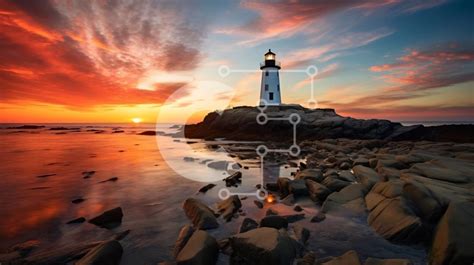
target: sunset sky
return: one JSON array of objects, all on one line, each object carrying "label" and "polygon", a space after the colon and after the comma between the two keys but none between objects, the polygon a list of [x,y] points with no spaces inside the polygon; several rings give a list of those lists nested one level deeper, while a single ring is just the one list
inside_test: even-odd
[{"label": "sunset sky", "polygon": [[[186,113],[195,122],[208,110],[220,109],[228,106],[255,105],[259,98],[260,72],[234,73],[222,78],[218,73],[219,66],[225,65],[232,69],[257,70],[265,52],[270,48],[276,53],[283,70],[302,69],[314,64],[319,70],[315,83],[315,95],[319,107],[334,108],[339,114],[360,118],[383,118],[401,121],[474,121],[474,1],[441,0],[281,1],[82,1],[60,0],[56,1],[0,0],[0,96],[1,122],[128,122],[136,116],[147,122],[156,122],[158,112],[163,111],[159,122],[174,122]],[[306,105],[310,94],[310,82],[305,74],[282,72],[282,102]],[[205,82],[218,82],[229,88],[222,90]]]}]

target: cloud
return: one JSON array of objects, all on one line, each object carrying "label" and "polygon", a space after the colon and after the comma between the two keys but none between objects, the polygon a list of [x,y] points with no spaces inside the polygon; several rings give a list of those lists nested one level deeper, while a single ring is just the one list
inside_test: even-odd
[{"label": "cloud", "polygon": [[186,85],[180,80],[167,80],[149,84],[153,89],[149,91],[137,90],[138,83],[151,72],[156,71],[171,73],[195,70],[203,57],[199,49],[205,35],[207,20],[198,14],[191,15],[195,8],[193,4],[186,3],[145,1],[39,1],[14,1],[0,0],[0,81],[2,101],[37,101],[83,108],[104,104],[158,104],[164,101],[168,95]]},{"label": "cloud", "polygon": [[319,28],[324,22],[323,18],[347,10],[359,12],[372,12],[384,8],[394,8],[403,12],[414,12],[436,6],[444,3],[446,1],[438,0],[428,0],[423,2],[413,1],[391,0],[373,0],[355,1],[349,0],[327,1],[308,1],[288,0],[266,1],[249,0],[241,2],[241,7],[256,13],[256,17],[247,22],[242,25],[217,29],[216,32],[231,35],[240,35],[247,38],[237,44],[252,46],[271,39],[287,38],[304,31],[314,31],[314,28]]},{"label": "cloud", "polygon": [[391,85],[388,90],[397,91],[405,91],[424,90],[438,88],[468,82],[474,80],[474,51],[471,47],[463,48],[452,46],[422,51],[414,50],[410,50],[404,55],[398,58],[392,63],[373,66],[369,68],[370,71],[384,74],[380,77]]}]

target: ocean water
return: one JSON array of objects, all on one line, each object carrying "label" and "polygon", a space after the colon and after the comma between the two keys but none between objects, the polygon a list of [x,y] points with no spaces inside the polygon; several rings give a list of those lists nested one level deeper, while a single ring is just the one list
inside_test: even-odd
[{"label": "ocean water", "polygon": [[[46,124],[47,128],[34,130],[0,129],[0,178],[2,182],[0,186],[0,250],[5,250],[11,245],[33,239],[41,241],[39,250],[51,249],[83,242],[107,239],[116,233],[130,229],[130,234],[121,241],[125,251],[120,264],[152,264],[171,259],[172,249],[180,228],[189,222],[181,208],[182,202],[189,197],[197,197],[212,206],[220,201],[218,193],[225,186],[222,179],[233,171],[208,167],[209,162],[228,161],[230,169],[235,162],[249,168],[242,169],[243,179],[241,186],[228,189],[232,192],[253,193],[260,182],[275,182],[279,176],[288,177],[295,169],[290,162],[299,162],[303,157],[279,161],[268,159],[262,162],[257,155],[251,155],[258,142],[203,141],[169,137],[165,135],[151,136],[137,135],[138,131],[155,130],[155,124]],[[360,218],[328,215],[325,221],[315,224],[309,222],[310,217],[319,210],[309,199],[297,202],[304,207],[307,218],[299,223],[307,227],[312,233],[308,248],[316,252],[319,257],[340,255],[351,249],[357,250],[361,257],[411,258],[416,264],[425,264],[425,250],[418,246],[404,246],[392,244],[379,236],[368,226],[364,216]],[[82,216],[89,220],[106,210],[121,206],[125,216],[121,225],[111,230],[103,229],[88,223],[69,225],[65,222]],[[242,201],[245,215],[259,221],[270,207],[284,214],[294,214],[293,208],[278,204],[265,204],[264,209],[258,209],[253,202],[256,198],[249,194],[247,199]],[[237,232],[244,216],[227,223],[222,220],[220,228],[208,231],[218,239],[223,239]],[[197,189],[212,181],[218,185],[205,194],[197,194]],[[156,129],[165,133],[177,132],[168,124],[160,124]],[[89,179],[83,179],[83,171],[96,171]],[[50,130],[51,127],[79,128],[81,130]],[[219,264],[228,264],[228,258],[221,253]],[[240,159],[232,150],[247,154],[247,159]],[[75,205],[70,201],[80,197],[85,198],[84,202]],[[118,177],[118,181],[100,183],[113,177]],[[93,130],[104,130],[100,134]],[[37,176],[55,174],[48,177]],[[11,125],[2,125],[3,129]]]}]

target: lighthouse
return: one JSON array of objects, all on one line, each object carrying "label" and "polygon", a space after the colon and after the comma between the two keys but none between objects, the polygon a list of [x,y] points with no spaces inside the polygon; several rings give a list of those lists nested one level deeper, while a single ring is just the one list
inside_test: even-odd
[{"label": "lighthouse", "polygon": [[281,98],[279,76],[279,69],[281,68],[280,63],[275,60],[275,54],[270,49],[264,56],[264,62],[260,64],[260,68],[262,71],[261,87],[260,96],[260,105],[281,105]]}]

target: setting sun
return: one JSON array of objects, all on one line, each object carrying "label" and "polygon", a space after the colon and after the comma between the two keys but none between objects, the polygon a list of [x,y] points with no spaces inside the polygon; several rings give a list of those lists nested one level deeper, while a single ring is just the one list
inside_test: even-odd
[{"label": "setting sun", "polygon": [[142,122],[142,119],[137,117],[135,118],[133,118],[131,119],[133,123],[137,124]]}]

